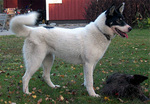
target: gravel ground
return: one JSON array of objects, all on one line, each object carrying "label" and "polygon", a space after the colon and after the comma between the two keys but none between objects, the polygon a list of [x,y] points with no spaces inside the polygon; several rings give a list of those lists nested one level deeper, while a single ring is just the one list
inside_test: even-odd
[{"label": "gravel ground", "polygon": [[11,30],[6,31],[8,30],[4,30],[1,32],[0,30],[0,36],[3,35],[11,35],[14,34],[9,31]]},{"label": "gravel ground", "polygon": [[[78,24],[57,24],[59,25],[56,24],[57,27],[72,28],[83,27],[88,24],[84,23],[80,23]],[[8,30],[3,30],[3,32],[0,31],[0,35],[13,35],[13,32],[12,34],[10,30],[6,31]]]}]

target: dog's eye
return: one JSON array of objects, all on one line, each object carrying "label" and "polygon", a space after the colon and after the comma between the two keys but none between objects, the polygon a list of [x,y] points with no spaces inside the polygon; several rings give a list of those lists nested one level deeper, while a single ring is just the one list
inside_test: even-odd
[{"label": "dog's eye", "polygon": [[110,22],[110,25],[114,24],[112,23],[114,22]]},{"label": "dog's eye", "polygon": [[116,22],[119,23],[120,23],[124,20],[122,18],[118,18]]}]

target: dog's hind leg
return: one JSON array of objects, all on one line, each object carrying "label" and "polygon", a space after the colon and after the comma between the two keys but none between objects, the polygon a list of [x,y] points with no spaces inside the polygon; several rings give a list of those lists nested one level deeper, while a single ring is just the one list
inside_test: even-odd
[{"label": "dog's hind leg", "polygon": [[[34,65],[33,67],[27,68],[25,73],[23,77],[22,76],[23,84],[23,92],[27,94],[31,94],[29,91],[28,85],[31,78],[33,74],[37,71],[40,66],[36,66],[36,68]],[[40,64],[40,63],[39,62],[39,64]]]},{"label": "dog's hind leg", "polygon": [[61,87],[58,85],[54,85],[51,80],[50,78],[50,74],[51,70],[55,57],[53,54],[48,54],[45,58],[42,64],[43,64],[43,77],[45,81],[49,86],[53,88],[57,87]]},{"label": "dog's hind leg", "polygon": [[[24,54],[24,58],[26,66],[26,71],[23,77],[22,76],[23,88],[23,92],[27,94],[30,94],[28,87],[29,82],[33,74],[38,70],[41,65],[44,58],[46,54],[46,52],[43,47],[32,45],[34,44],[25,44],[23,50]],[[34,46],[34,48],[32,47]]]}]

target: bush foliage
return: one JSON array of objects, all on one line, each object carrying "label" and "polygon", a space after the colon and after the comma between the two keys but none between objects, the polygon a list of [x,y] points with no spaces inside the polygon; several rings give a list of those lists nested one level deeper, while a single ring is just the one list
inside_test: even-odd
[{"label": "bush foliage", "polygon": [[91,0],[90,4],[89,2],[87,9],[86,7],[85,10],[86,12],[84,16],[86,17],[89,22],[95,20],[99,14],[106,10],[113,4],[116,4],[114,5],[118,6],[123,2],[125,2],[124,17],[125,15],[126,21],[127,23],[133,26],[133,25],[138,24],[137,18],[145,19],[150,17],[150,0]]}]

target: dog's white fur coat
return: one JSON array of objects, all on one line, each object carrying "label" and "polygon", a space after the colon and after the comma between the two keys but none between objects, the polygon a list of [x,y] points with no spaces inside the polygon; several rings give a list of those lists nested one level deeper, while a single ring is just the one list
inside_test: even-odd
[{"label": "dog's white fur coat", "polygon": [[[44,69],[43,73],[43,77],[47,83],[50,87],[59,87],[58,85],[54,85],[51,80],[50,77],[50,73],[55,57],[56,56],[63,59],[68,62],[75,64],[83,64],[84,70],[84,85],[85,85],[90,96],[94,96],[98,97],[99,95],[95,93],[94,89],[93,88],[93,72],[95,67],[97,63],[103,56],[111,41],[106,38],[102,33],[109,34],[111,39],[112,38],[114,37],[114,33],[112,29],[105,25],[106,17],[105,11],[104,13],[103,13],[93,22],[84,27],[72,29],[67,29],[63,28],[55,27],[51,29],[47,29],[43,27],[36,27],[34,28],[26,25],[33,25],[35,22],[37,17],[37,13],[34,12],[29,14],[17,16],[12,19],[10,23],[10,27],[11,31],[15,33],[17,36],[21,36],[26,37],[23,48],[24,59],[26,67],[26,71],[24,76],[23,77],[23,91],[28,94],[29,94],[28,84],[30,79],[32,76],[38,69],[41,65],[42,63]],[[101,31],[98,30],[100,29]]]}]

